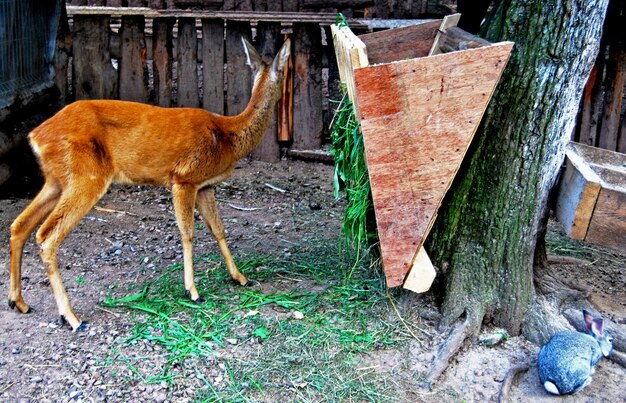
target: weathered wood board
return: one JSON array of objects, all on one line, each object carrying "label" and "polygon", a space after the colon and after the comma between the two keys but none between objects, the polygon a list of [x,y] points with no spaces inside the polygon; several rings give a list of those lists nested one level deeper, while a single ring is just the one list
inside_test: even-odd
[{"label": "weathered wood board", "polygon": [[610,247],[622,251],[626,251],[626,155],[573,142],[567,146],[565,170],[561,182],[557,201],[556,212],[557,219],[571,238]]},{"label": "weathered wood board", "polygon": [[144,28],[145,22],[143,16],[123,16],[121,22],[121,27],[119,32],[120,38],[120,52],[121,56],[119,62],[119,99],[140,102],[148,102],[147,72],[147,67],[146,63],[147,55],[146,43],[144,33]]},{"label": "weathered wood board", "polygon": [[[280,24],[276,23],[270,23],[260,22],[257,27],[257,48],[261,56],[266,63],[272,63],[274,57],[278,52],[282,45],[281,28]],[[276,112],[273,116],[267,131],[256,148],[251,152],[251,159],[269,162],[278,162],[280,159],[280,148],[277,139],[277,115]]]},{"label": "weathered wood board", "polygon": [[178,101],[178,106],[185,107],[200,107],[197,65],[198,54],[197,35],[195,23],[195,19],[191,18],[179,18],[178,23],[177,54]]},{"label": "weathered wood board", "polygon": [[110,32],[109,34],[110,17],[97,15],[93,16],[74,16],[73,41],[73,86],[77,100],[84,99],[112,99],[118,96],[117,88],[118,80],[117,72],[111,63],[111,57],[109,49]]},{"label": "weathered wood board", "polygon": [[164,107],[170,107],[172,103],[171,101],[172,95],[172,76],[173,54],[173,27],[176,21],[174,18],[165,17],[167,18],[155,18],[153,22],[153,68],[155,100],[155,104]]},{"label": "weathered wood board", "polygon": [[294,115],[293,120],[298,123],[293,127],[293,149],[321,149],[323,128],[322,107],[322,67],[321,62],[322,56],[321,49],[322,40],[320,27],[316,24],[295,23],[293,27],[294,44],[293,48],[294,72],[293,91]]},{"label": "weathered wood board", "polygon": [[242,112],[246,107],[250,97],[252,86],[252,80],[250,72],[250,68],[246,65],[246,59],[241,38],[243,37],[250,42],[252,36],[250,22],[232,21],[228,20],[227,24],[225,46],[226,62],[227,66],[226,71],[226,78],[227,86],[225,112],[228,116],[233,116]]},{"label": "weathered wood board", "polygon": [[441,24],[441,20],[427,21],[422,24],[361,35],[358,38],[363,41],[367,49],[367,56],[371,64],[388,63],[409,58],[414,58],[427,56],[430,50],[438,28]]},{"label": "weathered wood board", "polygon": [[513,45],[508,41],[481,48],[354,69],[354,75],[364,141],[384,267],[388,286],[392,287],[402,285],[435,218],[438,208],[457,171],[504,68]]},{"label": "weathered wood board", "polygon": [[202,22],[202,50],[203,72],[203,108],[214,113],[220,114],[224,114],[224,21],[220,19],[204,19]]}]

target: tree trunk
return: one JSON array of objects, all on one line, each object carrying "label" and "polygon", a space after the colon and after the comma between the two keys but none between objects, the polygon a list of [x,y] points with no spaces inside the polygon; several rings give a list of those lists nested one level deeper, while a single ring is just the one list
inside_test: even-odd
[{"label": "tree trunk", "polygon": [[510,40],[516,43],[512,56],[488,108],[466,159],[441,208],[427,247],[434,262],[443,270],[445,286],[442,309],[443,325],[450,324],[465,316],[470,320],[475,332],[485,320],[504,328],[511,334],[519,334],[522,322],[534,298],[533,271],[535,251],[547,210],[548,195],[556,180],[564,155],[564,149],[575,123],[578,103],[596,56],[608,0],[511,0],[501,2],[492,10],[484,27],[484,36],[492,42]]}]

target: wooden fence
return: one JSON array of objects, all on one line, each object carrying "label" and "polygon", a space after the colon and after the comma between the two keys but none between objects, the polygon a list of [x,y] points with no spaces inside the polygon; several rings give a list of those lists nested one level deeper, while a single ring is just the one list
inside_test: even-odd
[{"label": "wooden fence", "polygon": [[61,36],[57,62],[57,84],[68,101],[83,99],[121,99],[154,104],[167,107],[201,107],[216,113],[234,115],[244,110],[251,92],[251,73],[246,65],[241,38],[248,38],[268,62],[275,55],[287,36],[292,38],[292,64],[275,120],[259,147],[253,153],[253,158],[274,162],[280,158],[280,147],[285,144],[296,150],[320,149],[324,141],[325,133],[332,118],[328,98],[338,98],[338,73],[328,26],[337,16],[333,13],[299,14],[296,21],[293,15],[282,13],[272,16],[266,13],[191,12],[175,11],[167,13],[141,9],[122,8],[116,9],[68,7],[69,22],[66,34]]}]

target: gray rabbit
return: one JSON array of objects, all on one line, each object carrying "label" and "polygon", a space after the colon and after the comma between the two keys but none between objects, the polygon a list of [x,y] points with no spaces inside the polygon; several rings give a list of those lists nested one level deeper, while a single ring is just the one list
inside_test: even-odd
[{"label": "gray rabbit", "polygon": [[540,380],[547,392],[557,395],[577,393],[591,382],[594,371],[594,367],[603,356],[608,357],[612,349],[613,337],[603,330],[603,319],[594,317],[583,309],[583,316],[589,333],[585,333],[569,330],[561,331],[554,335],[540,351],[538,357],[538,370]]}]

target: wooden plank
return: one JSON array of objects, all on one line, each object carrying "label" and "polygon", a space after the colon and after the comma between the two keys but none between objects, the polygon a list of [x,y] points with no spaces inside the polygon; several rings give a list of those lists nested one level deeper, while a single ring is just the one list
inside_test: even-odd
[{"label": "wooden plank", "polygon": [[154,59],[153,70],[154,80],[155,104],[160,106],[167,107],[172,106],[173,42],[173,27],[175,23],[175,18],[165,17],[167,18],[156,18],[153,22],[153,55]]},{"label": "wooden plank", "polygon": [[478,48],[491,45],[491,43],[484,39],[469,33],[457,27],[451,27],[441,34],[439,41],[439,48],[442,54],[451,52]]},{"label": "wooden plank", "polygon": [[584,240],[586,236],[593,212],[601,187],[599,181],[601,180],[591,171],[584,173],[584,163],[575,155],[568,153],[565,169],[560,185],[556,208],[556,215],[557,219],[562,226],[566,234],[573,239]]},{"label": "wooden plank", "polygon": [[[274,57],[282,46],[283,38],[281,34],[281,25],[278,23],[270,23],[260,22],[257,26],[256,47],[263,60],[267,63],[272,63]],[[278,162],[280,159],[280,148],[277,139],[277,114],[275,113],[271,121],[267,131],[257,146],[250,155],[252,159],[270,162]]]},{"label": "wooden plank", "polygon": [[230,116],[240,114],[245,108],[250,98],[252,86],[252,80],[250,68],[246,64],[246,58],[241,39],[243,37],[250,41],[251,39],[251,30],[250,23],[238,21],[227,21],[225,49],[227,69],[226,70],[226,77],[227,87],[225,113]]},{"label": "wooden plank", "polygon": [[602,115],[602,129],[598,145],[601,148],[613,151],[618,151],[619,139],[620,123],[622,119],[622,105],[624,98],[624,88],[626,84],[626,49],[615,41],[609,50],[609,57],[607,63],[607,71],[605,81],[604,109]]},{"label": "wooden plank", "polygon": [[442,53],[442,51],[440,47],[441,43],[442,34],[446,33],[447,29],[453,27],[457,25],[460,19],[461,15],[459,13],[450,15],[444,17],[438,30],[429,53],[429,55],[434,55]]},{"label": "wooden plank", "polygon": [[224,115],[224,20],[202,20],[202,21],[202,49],[203,71],[203,108],[212,112]]},{"label": "wooden plank", "polygon": [[115,99],[118,95],[117,91],[118,75],[111,63],[109,48],[109,24],[110,18],[106,16],[97,16],[75,16],[73,26],[73,86],[76,99]]},{"label": "wooden plank", "polygon": [[65,7],[61,7],[61,14],[59,24],[57,31],[56,46],[56,50],[54,56],[54,63],[55,75],[54,79],[55,85],[59,92],[62,102],[69,101],[69,86],[68,77],[69,63],[72,46],[72,37],[68,22]]},{"label": "wooden plank", "polygon": [[198,77],[197,34],[195,24],[195,19],[189,18],[180,18],[178,21],[178,36],[176,44],[177,46],[177,74],[178,90],[177,92],[178,106],[183,107],[200,107]]},{"label": "wooden plank", "polygon": [[367,56],[371,64],[388,63],[395,61],[427,56],[430,50],[438,28],[442,20],[436,20],[421,24],[360,35],[359,37],[367,47]]},{"label": "wooden plank", "polygon": [[436,272],[429,257],[423,247],[419,249],[412,267],[403,284],[403,288],[410,290],[417,293],[422,293],[429,290],[436,276]]},{"label": "wooden plank", "polygon": [[[597,202],[594,211],[585,240],[592,243],[613,248],[622,252],[626,252],[626,186],[620,189],[602,188],[598,196]],[[622,181],[626,181],[626,174],[622,174]]]},{"label": "wooden plank", "polygon": [[294,111],[294,122],[298,122],[294,127],[293,147],[299,149],[316,149],[321,147],[322,143],[323,122],[322,99],[321,37],[321,30],[319,24],[299,24],[294,24],[293,30],[294,46],[294,91],[293,95]]},{"label": "wooden plank", "polygon": [[339,27],[333,24],[331,27],[340,77],[341,81],[346,84],[347,93],[353,105],[357,119],[360,117],[358,100],[356,94],[354,74],[355,69],[369,65],[368,56],[365,44],[347,27]]},{"label": "wooden plank", "polygon": [[144,35],[144,20],[143,16],[122,16],[121,27],[119,32],[120,38],[120,52],[121,56],[119,62],[119,99],[140,102],[148,102],[148,97],[146,55],[147,52]]},{"label": "wooden plank", "polygon": [[389,287],[402,285],[436,216],[437,210],[457,171],[505,65],[513,45],[510,41],[487,47],[441,55],[435,58],[427,57],[355,69],[355,81],[360,109],[360,115],[384,268]]},{"label": "wooden plank", "polygon": [[[280,142],[292,142],[293,138],[293,88],[294,80],[293,57],[293,50],[284,70],[285,79],[283,87],[282,96],[277,105],[278,109],[277,114],[278,127],[277,140]],[[292,42],[292,49],[293,47],[293,40]]]}]

